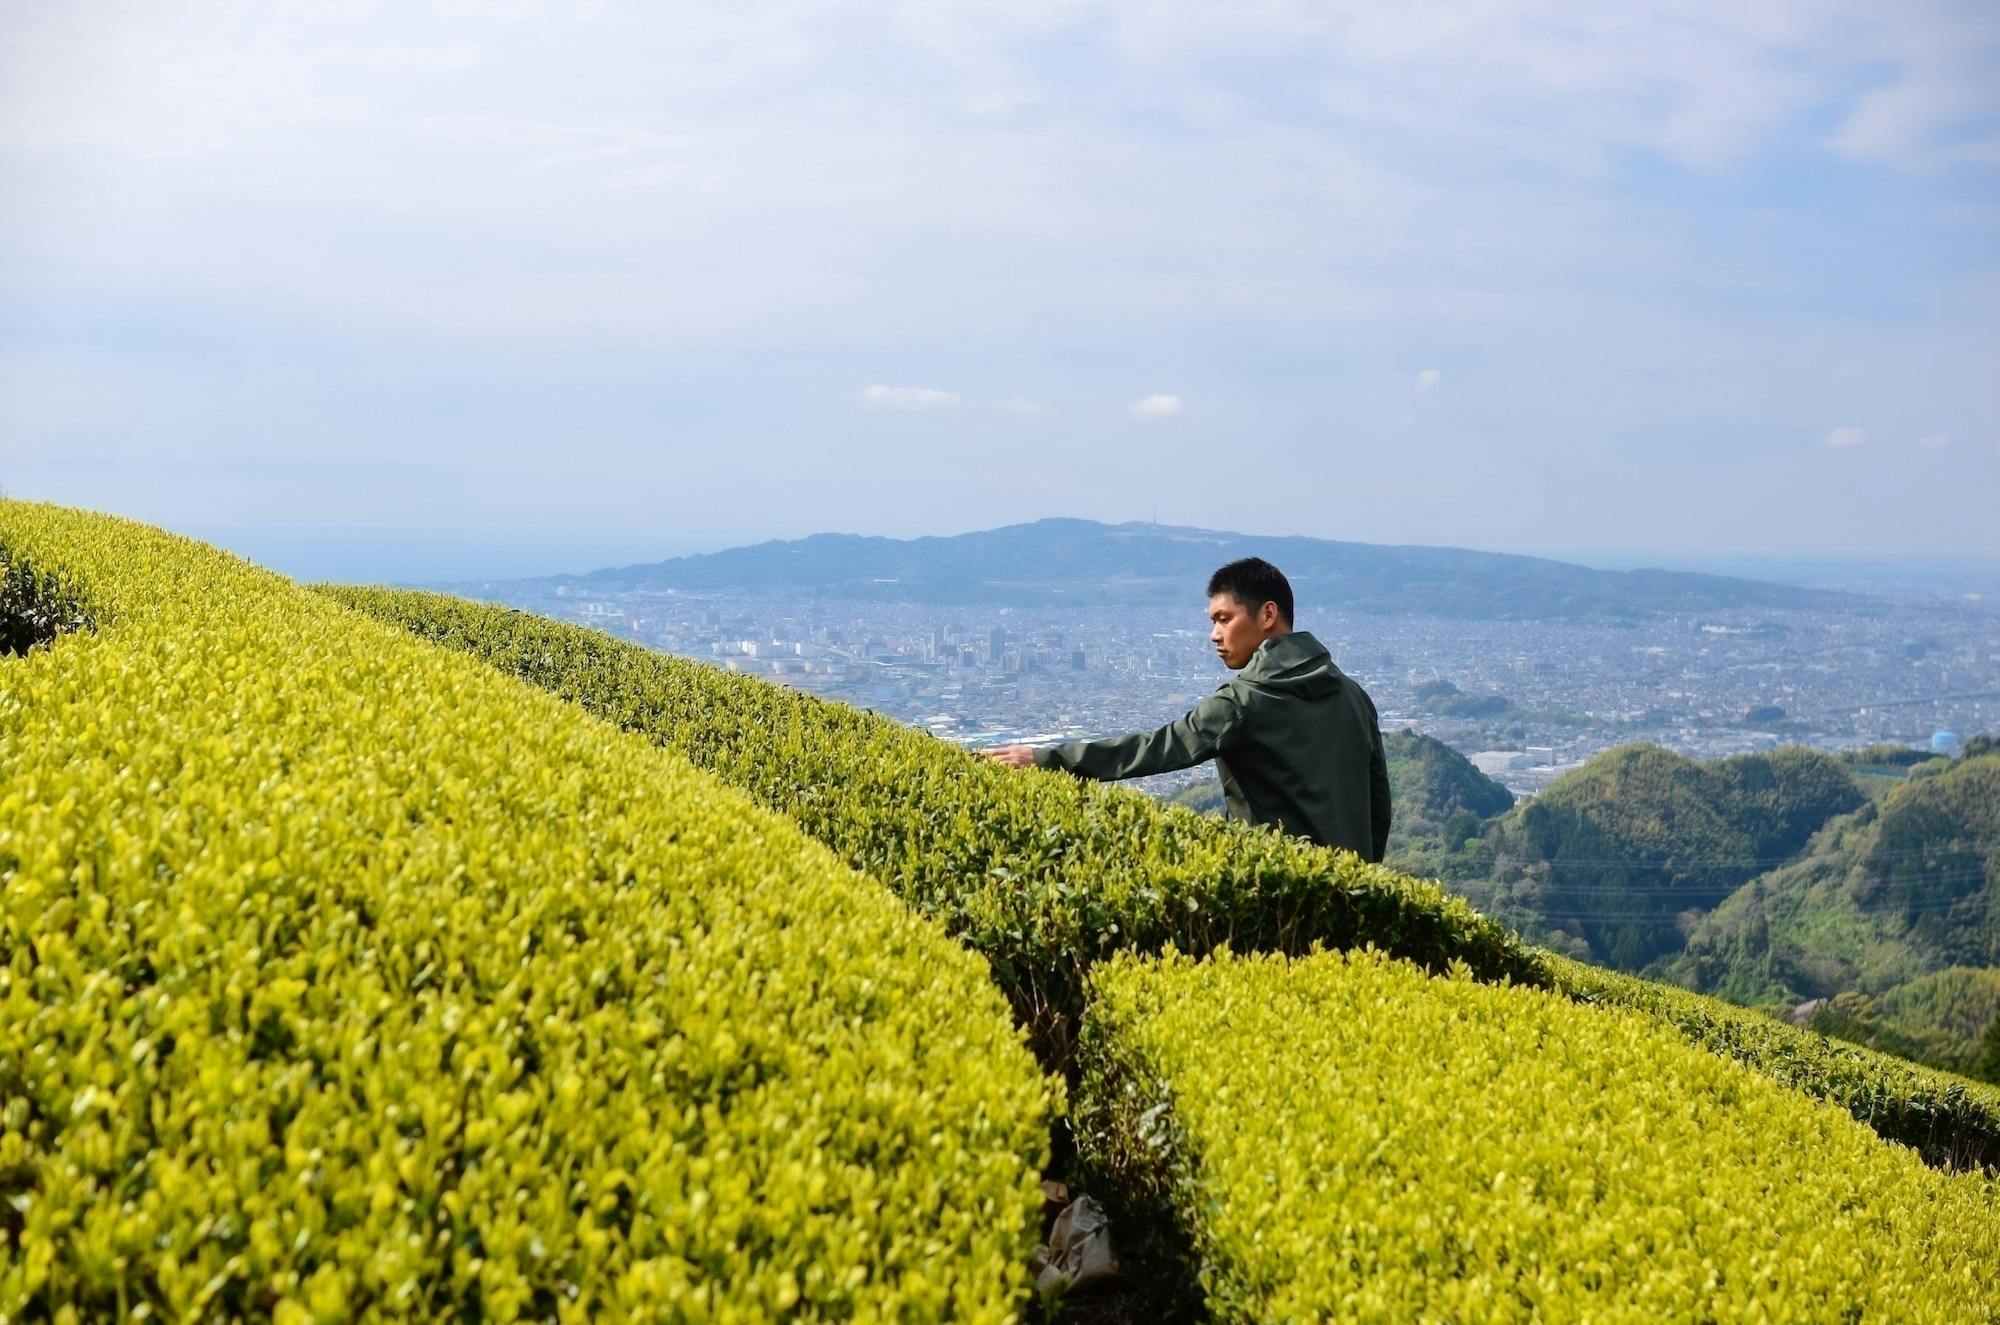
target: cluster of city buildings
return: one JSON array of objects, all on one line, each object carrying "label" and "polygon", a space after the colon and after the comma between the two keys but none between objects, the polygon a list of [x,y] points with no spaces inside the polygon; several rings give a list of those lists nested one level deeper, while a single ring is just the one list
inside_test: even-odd
[{"label": "cluster of city buildings", "polygon": [[[1530,794],[1607,747],[1643,739],[1704,759],[1795,743],[1833,749],[1886,741],[1926,747],[1934,736],[2000,730],[2000,612],[1976,606],[1860,600],[1852,611],[1752,609],[1632,620],[1508,621],[1326,614],[1300,619],[1375,699],[1384,727],[1425,731],[1468,753],[1482,769],[1520,794]],[[791,596],[557,587],[516,586],[501,597],[514,606],[594,626],[652,647],[867,707],[967,746],[1051,741],[1148,729],[1169,721],[1225,679],[1200,609],[943,606]],[[1499,711],[1459,717],[1422,696],[1450,680],[1464,697],[1505,697]],[[1208,774],[1198,771],[1159,780],[1164,790]]]}]

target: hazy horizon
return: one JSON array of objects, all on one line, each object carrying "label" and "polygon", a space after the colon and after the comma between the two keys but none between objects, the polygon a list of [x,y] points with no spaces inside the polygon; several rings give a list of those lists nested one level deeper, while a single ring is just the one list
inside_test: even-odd
[{"label": "hazy horizon", "polygon": [[0,484],[13,494],[117,511],[183,531],[230,530],[282,558],[448,573],[533,574],[844,528],[900,536],[999,526],[1052,513],[1555,555],[1620,548],[1649,563],[2000,559],[2000,91],[2000,10],[1968,0],[1694,5],[1648,14],[1513,0],[1377,7],[1287,3],[1222,9],[1117,3],[624,5],[533,0],[291,6],[82,0],[11,13],[0,55]]},{"label": "hazy horizon", "polygon": [[[485,532],[456,536],[415,529],[214,526],[176,529],[298,579],[421,585],[538,578],[653,562],[826,533],[903,538],[960,535],[1000,526],[964,526],[890,535],[862,528],[827,528],[714,541],[671,537],[589,540],[520,539]],[[1606,570],[1663,569],[1734,576],[1793,584],[1856,585],[1869,582],[2000,592],[2000,557],[1942,558],[1921,556],[1793,556],[1690,552],[1678,555],[1659,549],[1578,549],[1519,547],[1471,547],[1462,543],[1429,543],[1481,552],[1538,557]],[[1254,537],[1301,537],[1301,531],[1278,528],[1231,528],[1197,525]],[[1034,519],[1076,517],[1055,513]]]}]

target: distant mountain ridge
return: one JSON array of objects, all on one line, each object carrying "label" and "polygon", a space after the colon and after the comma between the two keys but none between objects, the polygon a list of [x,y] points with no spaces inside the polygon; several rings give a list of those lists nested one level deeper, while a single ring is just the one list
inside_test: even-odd
[{"label": "distant mountain ridge", "polygon": [[1747,606],[1796,607],[1851,605],[1867,601],[1850,595],[1715,575],[1659,570],[1605,571],[1543,558],[1442,547],[1376,545],[1296,536],[1265,536],[1136,522],[1111,525],[1081,519],[1055,518],[958,535],[901,539],[832,533],[520,583],[703,591],[779,589],[839,596],[947,603],[1136,605],[1187,601],[1217,565],[1244,556],[1261,555],[1283,568],[1305,604],[1338,611],[1478,618],[1640,617]]}]

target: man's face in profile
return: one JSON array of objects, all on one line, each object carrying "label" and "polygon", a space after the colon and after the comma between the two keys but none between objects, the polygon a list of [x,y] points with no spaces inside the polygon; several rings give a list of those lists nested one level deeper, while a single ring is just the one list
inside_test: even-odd
[{"label": "man's face in profile", "polygon": [[1224,664],[1233,670],[1240,669],[1248,663],[1258,646],[1271,632],[1263,618],[1269,617],[1274,624],[1277,619],[1276,605],[1268,602],[1254,615],[1232,594],[1219,592],[1209,600],[1208,615],[1212,623],[1211,640]]}]

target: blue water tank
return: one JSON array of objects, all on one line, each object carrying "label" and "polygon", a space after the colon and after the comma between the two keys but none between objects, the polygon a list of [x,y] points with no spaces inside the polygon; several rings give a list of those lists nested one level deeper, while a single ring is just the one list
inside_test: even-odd
[{"label": "blue water tank", "polygon": [[1930,742],[1930,747],[1933,753],[1942,754],[1953,754],[1961,747],[1961,739],[1955,732],[1940,730],[1933,733]]}]

